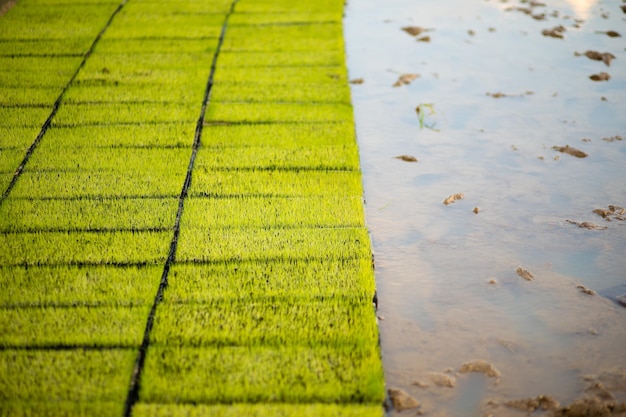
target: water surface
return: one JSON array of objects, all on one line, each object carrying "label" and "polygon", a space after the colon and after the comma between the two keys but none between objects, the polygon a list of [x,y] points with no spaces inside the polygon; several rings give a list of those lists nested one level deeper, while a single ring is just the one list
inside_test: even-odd
[{"label": "water surface", "polygon": [[[548,394],[564,405],[586,396],[598,395],[597,382],[617,401],[626,401],[626,310],[614,298],[626,292],[626,220],[605,220],[592,210],[626,205],[626,18],[621,1],[545,1],[546,5],[529,7],[529,2],[490,0],[349,0],[346,10],[346,39],[350,77],[364,79],[352,88],[364,180],[367,219],[375,250],[381,337],[387,385],[407,391],[422,403],[421,412],[441,416],[518,415],[501,403]],[[457,373],[463,363],[481,359],[497,367],[502,377]],[[457,379],[454,388],[440,387],[432,382],[431,372],[445,373]],[[610,65],[578,55],[589,50],[615,55]],[[589,155],[582,159],[552,149],[569,145]],[[408,84],[392,87],[402,74],[420,75]],[[401,28],[415,25],[428,30],[415,37]],[[515,271],[520,267],[532,272],[535,280],[525,281]],[[562,24],[562,39],[541,34]],[[464,198],[446,206],[442,201],[454,193],[463,193]],[[609,73],[609,81],[591,81],[591,74]],[[405,162],[395,156],[413,155],[419,162]],[[597,230],[578,227],[585,221],[598,226]],[[623,34],[621,38],[606,35],[609,30]],[[421,122],[415,107],[420,106],[423,117]],[[577,285],[597,293],[590,296]]]}]

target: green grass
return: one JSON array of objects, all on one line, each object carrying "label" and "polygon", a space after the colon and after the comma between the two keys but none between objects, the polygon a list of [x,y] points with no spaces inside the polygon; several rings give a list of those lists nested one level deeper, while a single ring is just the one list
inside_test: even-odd
[{"label": "green grass", "polygon": [[266,196],[285,197],[308,196],[362,196],[361,172],[351,171],[320,171],[298,170],[276,170],[224,171],[212,170],[200,167],[194,170],[191,191],[191,196]]},{"label": "green grass", "polygon": [[195,123],[176,124],[127,125],[106,125],[71,127],[53,127],[48,130],[44,139],[37,149],[42,152],[57,152],[72,147],[96,147],[107,148],[130,147],[178,147],[190,149],[195,131]]},{"label": "green grass", "polygon": [[49,198],[53,199],[64,198],[131,197],[177,197],[180,193],[185,176],[185,172],[178,171],[173,172],[165,167],[163,171],[145,170],[139,170],[128,167],[121,169],[105,171],[58,171],[36,172],[28,171],[28,166],[17,183],[10,195],[16,198]]},{"label": "green grass", "polygon": [[359,403],[380,404],[383,399],[382,370],[377,347],[373,345],[368,349],[303,348],[285,347],[270,348],[264,347],[188,348],[168,347],[153,347],[148,351],[144,377],[140,392],[140,400],[145,402],[166,403],[249,403],[258,402],[281,403]]},{"label": "green grass", "polygon": [[0,232],[51,230],[107,230],[130,229],[136,230],[155,229],[168,229],[173,227],[178,203],[177,198],[157,199],[153,198],[55,200],[37,200],[15,199],[10,198],[0,206]]},{"label": "green grass", "polygon": [[151,303],[163,270],[161,265],[142,267],[93,266],[89,267],[63,266],[53,267],[0,267],[0,308],[27,306],[116,305],[141,305]]},{"label": "green grass", "polygon": [[202,304],[163,304],[158,310],[154,328],[151,334],[151,342],[159,345],[208,347],[229,346],[272,346],[276,347],[297,346],[307,346],[314,350],[324,346],[351,349],[361,349],[377,345],[377,327],[372,311],[371,299],[321,297],[317,299],[306,297],[252,298],[246,297],[241,299],[231,298],[217,298]]},{"label": "green grass", "polygon": [[141,345],[146,322],[150,308],[150,303],[144,306],[126,307],[82,307],[78,306],[60,307],[9,308],[0,310],[0,326],[3,330],[0,336],[0,347],[45,347],[66,346],[129,347]]},{"label": "green grass", "polygon": [[271,147],[301,147],[349,145],[355,145],[354,123],[346,122],[340,123],[272,124],[207,125],[203,128],[202,141],[204,151],[209,152],[209,148],[246,147],[266,146]]},{"label": "green grass", "polygon": [[135,407],[133,415],[137,417],[200,417],[206,416],[223,417],[238,417],[242,416],[257,417],[383,417],[383,409],[378,405],[367,405],[351,404],[347,405],[331,404],[240,404],[218,405],[201,405],[149,404],[140,403]]},{"label": "green grass", "polygon": [[375,291],[374,277],[370,259],[363,258],[348,260],[321,260],[243,261],[204,264],[174,264],[170,274],[168,289],[163,297],[167,302],[178,303],[203,303],[215,299],[221,299],[250,297],[254,299],[264,297],[344,297],[351,296],[371,300]]},{"label": "green grass", "polygon": [[368,232],[363,228],[343,228],[273,229],[251,229],[233,230],[194,229],[188,228],[181,231],[176,260],[182,262],[190,261],[211,262],[243,261],[252,260],[279,260],[296,259],[307,260],[311,259],[318,260],[370,259],[371,255]]},{"label": "green grass", "polygon": [[[358,227],[364,224],[362,205],[362,199],[358,197],[324,197],[275,198],[261,197],[207,198],[190,198],[186,201],[184,215],[181,221],[182,227],[230,228],[319,227]],[[0,217],[3,210],[0,206]],[[0,230],[2,226],[2,220],[0,220]]]},{"label": "green grass", "polygon": [[81,403],[116,402],[121,410],[128,388],[128,383],[136,354],[135,350],[115,349],[117,350],[61,350],[57,351],[45,350],[0,350],[0,409],[10,408],[12,403],[16,408],[27,407],[19,402],[47,402],[49,407],[54,410],[56,404],[62,409],[73,407],[62,403],[69,401]]},{"label": "green grass", "polygon": [[128,263],[147,264],[163,263],[167,256],[172,232],[108,232],[104,233],[86,232],[75,233],[63,232],[31,232],[27,233],[0,233],[0,264],[8,266],[19,265],[94,264]]}]

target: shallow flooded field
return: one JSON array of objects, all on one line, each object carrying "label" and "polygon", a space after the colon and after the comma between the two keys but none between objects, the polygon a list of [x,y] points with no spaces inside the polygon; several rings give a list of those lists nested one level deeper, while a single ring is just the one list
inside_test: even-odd
[{"label": "shallow flooded field", "polygon": [[375,249],[382,350],[388,387],[402,389],[420,402],[419,412],[435,416],[525,415],[536,409],[535,415],[575,415],[575,407],[563,412],[564,407],[587,397],[591,409],[626,401],[626,307],[626,259],[626,94],[626,3],[621,1],[563,0],[541,2],[488,0],[349,0],[346,11],[346,41],[366,197],[367,218]]}]

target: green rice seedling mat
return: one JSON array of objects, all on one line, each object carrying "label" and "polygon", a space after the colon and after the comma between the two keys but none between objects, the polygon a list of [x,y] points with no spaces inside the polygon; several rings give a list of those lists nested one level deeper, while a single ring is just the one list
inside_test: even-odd
[{"label": "green rice seedling mat", "polygon": [[296,416],[383,417],[384,381],[373,300],[375,291],[371,246],[363,211],[363,193],[342,34],[343,0],[307,2],[269,0],[19,0],[0,20],[0,416]]}]

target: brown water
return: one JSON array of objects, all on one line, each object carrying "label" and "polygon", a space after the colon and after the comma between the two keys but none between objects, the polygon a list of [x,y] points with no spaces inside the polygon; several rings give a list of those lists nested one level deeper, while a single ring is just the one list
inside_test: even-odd
[{"label": "brown water", "polygon": [[[499,0],[348,0],[345,24],[350,77],[364,80],[352,87],[365,187],[367,218],[375,249],[382,350],[388,387],[402,388],[422,403],[420,411],[433,416],[526,415],[502,404],[506,401],[550,395],[563,406],[588,395],[626,402],[626,310],[615,298],[626,293],[626,219],[613,214],[610,222],[592,211],[612,205],[626,207],[626,18],[621,1],[545,0],[546,6]],[[479,373],[458,373],[463,362],[485,360],[499,370],[499,379]],[[589,50],[615,55],[609,66],[602,62],[575,55]],[[442,373],[455,378],[453,388],[437,386],[431,373]],[[552,149],[569,145],[589,156],[581,158]],[[417,78],[396,88],[392,86],[402,74],[420,74]],[[429,30],[415,37],[402,28],[415,25]],[[541,34],[562,24],[561,39]],[[520,267],[531,272],[535,278],[528,282],[515,271]],[[609,81],[591,81],[591,74],[609,73]],[[445,198],[460,192],[464,197],[445,206]],[[414,156],[419,162],[407,162],[395,156]],[[608,37],[610,29],[623,37]]]}]

